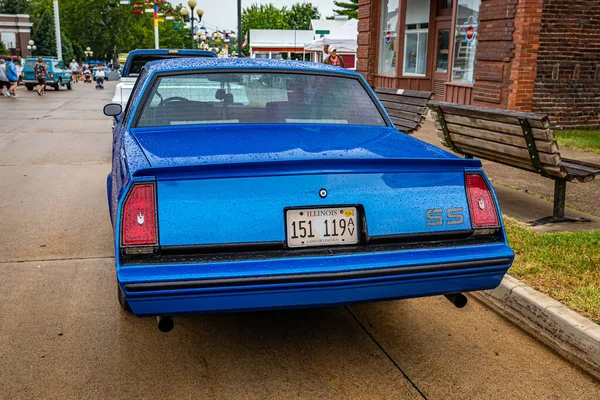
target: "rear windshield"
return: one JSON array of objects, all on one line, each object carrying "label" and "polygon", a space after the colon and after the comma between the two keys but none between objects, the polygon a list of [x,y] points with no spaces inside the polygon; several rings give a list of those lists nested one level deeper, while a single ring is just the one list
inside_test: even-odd
[{"label": "rear windshield", "polygon": [[[34,68],[34,67],[37,62],[37,60],[26,60],[25,64],[25,68]],[[50,62],[46,60],[44,60],[44,63],[47,68],[50,68]]]},{"label": "rear windshield", "polygon": [[192,55],[164,54],[160,55],[156,54],[157,55],[135,55],[130,63],[128,71],[125,70],[126,76],[138,76],[145,64],[151,61],[168,59],[185,57],[186,58],[198,58],[209,57],[206,55]]},{"label": "rear windshield", "polygon": [[153,87],[142,109],[137,123],[138,127],[211,124],[337,124],[372,126],[385,126],[386,122],[370,96],[358,79],[349,77],[284,73],[217,73],[213,74],[195,74],[161,77]]}]

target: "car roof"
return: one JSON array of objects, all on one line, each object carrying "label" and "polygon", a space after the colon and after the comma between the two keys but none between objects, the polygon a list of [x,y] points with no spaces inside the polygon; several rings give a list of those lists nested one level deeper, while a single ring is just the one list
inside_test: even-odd
[{"label": "car roof", "polygon": [[240,69],[275,69],[314,72],[334,73],[355,76],[361,76],[360,74],[353,71],[321,63],[298,61],[260,59],[244,58],[240,59],[236,58],[175,58],[173,59],[152,61],[146,64],[145,68],[149,74],[161,72],[201,69],[221,69],[225,68]]},{"label": "car roof", "polygon": [[168,55],[170,54],[175,55],[179,54],[190,55],[204,55],[208,57],[216,57],[216,54],[214,52],[202,50],[184,49],[136,49],[128,52],[128,58],[132,56],[141,55]]}]

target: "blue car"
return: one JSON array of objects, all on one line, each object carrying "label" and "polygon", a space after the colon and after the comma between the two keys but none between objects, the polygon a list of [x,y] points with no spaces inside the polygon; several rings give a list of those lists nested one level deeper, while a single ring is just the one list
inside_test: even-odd
[{"label": "blue car", "polygon": [[107,104],[104,114],[115,117],[112,171],[108,178],[108,199],[114,234],[119,303],[138,316],[159,316],[159,329],[172,329],[171,316],[179,314],[322,306],[447,294],[457,306],[465,302],[464,292],[497,287],[513,260],[513,251],[509,248],[495,194],[477,159],[463,159],[397,131],[375,94],[360,74],[323,64],[257,59],[176,59],[146,63],[135,86],[129,106],[124,112],[119,104]]}]

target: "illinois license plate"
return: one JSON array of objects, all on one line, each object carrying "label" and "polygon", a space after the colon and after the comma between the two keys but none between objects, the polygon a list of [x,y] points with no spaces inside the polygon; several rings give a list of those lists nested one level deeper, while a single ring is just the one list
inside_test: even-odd
[{"label": "illinois license plate", "polygon": [[340,207],[338,208],[326,208],[292,209],[286,211],[286,220],[287,242],[288,247],[303,247],[318,246],[341,245],[349,245],[358,243],[358,227],[357,223],[358,219],[357,210],[355,207]]}]

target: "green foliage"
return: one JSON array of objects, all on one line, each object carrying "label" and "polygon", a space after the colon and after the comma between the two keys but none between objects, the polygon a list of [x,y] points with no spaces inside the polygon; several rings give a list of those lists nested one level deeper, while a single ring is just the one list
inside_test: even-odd
[{"label": "green foliage", "polygon": [[3,42],[0,39],[0,55],[4,55],[8,54],[8,50],[5,46]]},{"label": "green foliage", "polygon": [[348,0],[348,2],[340,1],[334,1],[334,5],[339,8],[334,9],[334,13],[337,15],[343,15],[347,16],[351,19],[358,19],[358,0]]},{"label": "green foliage", "polygon": [[295,3],[287,13],[287,18],[288,24],[291,29],[304,30],[308,30],[310,27],[310,21],[313,19],[320,19],[320,14],[317,7],[312,5],[311,3]]},{"label": "green foliage", "polygon": [[510,246],[515,252],[515,261],[509,271],[510,274],[539,290],[562,302],[600,324],[600,253],[597,248],[600,244],[600,232],[537,234],[524,225],[511,218],[504,217],[505,225]]},{"label": "green foliage", "polygon": [[289,9],[285,6],[278,8],[271,3],[267,4],[253,4],[249,7],[243,9],[242,14],[242,27],[244,35],[251,29],[293,29],[304,30],[309,29],[311,19],[316,19],[321,18],[317,7],[309,3],[296,3]]},{"label": "green foliage", "polygon": [[[250,29],[290,29],[305,30],[309,29],[311,19],[319,19],[320,15],[318,8],[310,3],[304,2],[295,4],[289,9],[285,6],[278,8],[271,3],[267,4],[253,4],[249,7],[244,8],[242,12],[242,24],[243,34],[241,37],[242,42],[244,36],[248,33]],[[246,48],[243,53],[248,54],[248,50]]]},{"label": "green foliage", "polygon": [[29,0],[0,0],[0,13],[5,14],[27,14],[29,7]]},{"label": "green foliage", "polygon": [[560,146],[564,146],[600,154],[600,131],[596,130],[569,130],[565,131],[555,131],[556,138]]},{"label": "green foliage", "polygon": [[38,0],[31,3],[33,11],[31,12],[30,19],[33,24],[31,35],[31,39],[35,42],[37,49],[33,51],[33,55],[52,56],[56,56],[56,45],[52,5],[52,0]]}]

